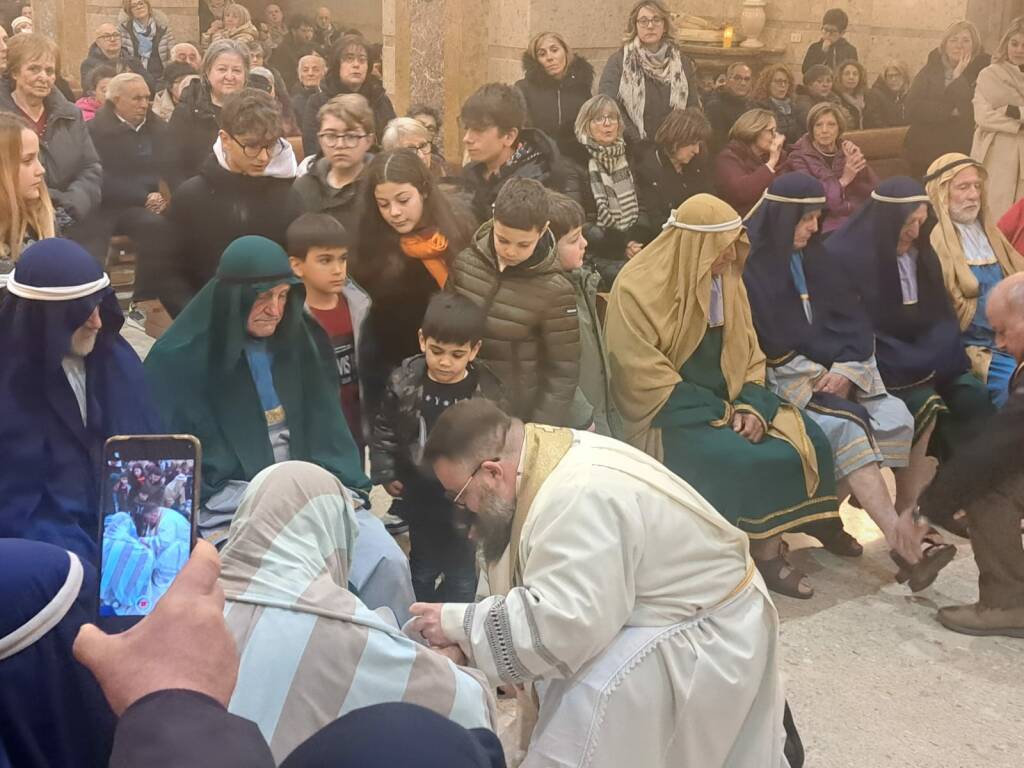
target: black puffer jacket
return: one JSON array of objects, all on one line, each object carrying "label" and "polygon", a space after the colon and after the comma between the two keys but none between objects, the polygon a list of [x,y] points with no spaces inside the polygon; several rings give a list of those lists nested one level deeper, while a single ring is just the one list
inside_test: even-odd
[{"label": "black puffer jacket", "polygon": [[660,234],[662,227],[668,219],[670,212],[692,196],[701,193],[714,193],[713,178],[710,156],[705,146],[678,174],[664,151],[652,143],[644,143],[637,151],[633,168],[642,212],[642,222],[646,229],[644,243],[648,243]]},{"label": "black puffer jacket", "polygon": [[731,129],[740,116],[755,106],[749,98],[736,95],[727,89],[723,88],[715,91],[708,99],[705,105],[705,113],[712,127],[711,151],[716,153],[725,147],[729,141]]},{"label": "black puffer jacket", "polygon": [[493,243],[493,222],[487,221],[476,233],[473,244],[456,257],[447,287],[474,300],[488,314],[480,358],[488,363],[502,382],[508,394],[512,414],[526,421],[567,426],[566,421],[579,379],[580,336],[575,292],[572,284],[559,266],[553,235],[546,233],[528,260],[500,271]]},{"label": "black puffer jacket", "polygon": [[376,138],[379,140],[388,122],[396,117],[396,112],[381,80],[373,75],[368,75],[361,87],[356,91],[352,91],[339,80],[336,67],[334,73],[325,79],[322,92],[312,96],[307,100],[304,114],[300,116],[304,151],[307,156],[320,153],[317,135],[319,128],[318,113],[321,107],[334,97],[342,94],[355,93],[364,96],[373,112]]},{"label": "black puffer jacket", "polygon": [[172,264],[166,265],[159,297],[170,314],[174,317],[214,274],[224,249],[236,238],[246,235],[261,235],[284,246],[286,229],[301,212],[291,190],[292,179],[269,176],[253,177],[229,172],[223,169],[212,152],[203,165],[200,174],[181,184],[173,196],[168,216],[178,238],[176,257]]},{"label": "black puffer jacket", "polygon": [[581,107],[592,96],[594,69],[587,60],[575,54],[562,79],[558,80],[548,75],[541,64],[528,52],[524,52],[521,58],[525,77],[516,83],[526,102],[529,125],[541,130],[554,139],[563,155],[577,162],[586,161],[586,155],[575,138],[575,122]]},{"label": "black puffer jacket", "polygon": [[146,80],[152,92],[154,92],[157,81],[142,65],[140,61],[122,50],[116,58],[110,59],[100,50],[97,44],[93,43],[90,47],[87,56],[80,65],[80,84],[85,88],[90,73],[99,66],[106,66],[113,67],[117,73],[131,72],[143,76]]},{"label": "black puffer jacket", "polygon": [[181,179],[187,179],[197,174],[205,161],[212,153],[212,148],[218,136],[220,107],[213,104],[209,91],[203,80],[199,79],[192,82],[183,90],[179,104],[175,108],[169,121],[169,136]]},{"label": "black puffer jacket", "polygon": [[868,129],[893,127],[906,125],[906,103],[907,91],[897,94],[890,90],[886,84],[883,76],[879,75],[872,87],[865,93],[864,127]]},{"label": "black puffer jacket", "polygon": [[[85,123],[79,110],[55,88],[44,100],[46,123],[44,134],[40,141],[40,160],[46,172],[46,182],[54,206],[65,210],[80,225],[99,205],[101,198],[102,166]],[[17,114],[21,113],[12,97],[10,79],[0,77],[0,110]]]},{"label": "black puffer jacket", "polygon": [[946,85],[944,60],[940,49],[934,49],[929,55],[927,63],[913,80],[906,101],[906,118],[910,125],[904,146],[904,154],[916,176],[922,177],[931,163],[942,154],[954,152],[970,154],[975,127],[973,101],[977,78],[981,70],[991,64],[991,57],[983,51],[972,60],[961,76]]},{"label": "black puffer jacket", "polygon": [[[421,414],[424,381],[427,375],[425,355],[419,354],[406,359],[390,374],[384,394],[382,406],[375,419],[370,450],[371,478],[374,483],[384,485],[396,480],[408,484],[410,477],[417,477],[427,434],[426,424]],[[476,377],[477,383],[473,398],[486,398],[506,408],[504,389],[499,380],[487,365],[481,362],[474,362],[469,365],[469,375]]]},{"label": "black puffer jacket", "polygon": [[308,172],[295,180],[293,187],[299,203],[305,213],[324,213],[332,216],[345,227],[352,243],[358,242],[359,233],[360,201],[362,194],[362,177],[357,178],[345,186],[339,189],[330,185],[328,178],[330,171],[330,161],[326,158],[321,158],[309,166]]},{"label": "black puffer jacket", "polygon": [[486,177],[486,166],[481,162],[474,162],[464,166],[464,178],[473,193],[472,208],[478,219],[484,221],[491,218],[493,205],[502,186],[512,177],[530,178],[539,181],[543,186],[568,195],[582,204],[581,173],[576,166],[562,157],[555,142],[540,129],[524,128],[519,132],[519,142],[510,160],[493,176]]}]

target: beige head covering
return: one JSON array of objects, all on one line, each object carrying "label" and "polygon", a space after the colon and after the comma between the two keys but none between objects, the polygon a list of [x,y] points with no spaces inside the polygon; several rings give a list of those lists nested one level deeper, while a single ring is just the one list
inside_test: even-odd
[{"label": "beige head covering", "polygon": [[[606,318],[606,340],[609,352],[613,395],[625,423],[625,440],[661,461],[663,455],[661,433],[650,426],[682,379],[679,370],[700,345],[707,330],[711,299],[712,265],[729,246],[736,245],[737,257],[722,274],[724,321],[721,369],[729,391],[725,422],[713,425],[726,427],[731,418],[732,404],[746,383],[765,383],[765,357],[758,344],[742,274],[749,247],[738,213],[724,201],[703,193],[687,200],[672,215],[661,235],[625,266],[614,283]],[[798,409],[784,403],[765,433],[790,443],[801,457],[808,494],[816,491],[819,481],[816,454]]]},{"label": "beige head covering", "polygon": [[[959,233],[949,213],[950,186],[953,179],[967,167],[975,167],[986,182],[987,172],[982,164],[962,153],[948,153],[935,160],[928,169],[926,188],[939,222],[931,234],[931,243],[941,263],[945,287],[950,297],[962,330],[966,330],[975,316],[979,295],[979,285],[967,262]],[[1024,270],[1024,260],[998,228],[990,216],[983,187],[981,208],[978,219],[983,228],[1004,276]],[[975,371],[982,374],[987,373],[988,356],[983,360],[969,349]]]}]

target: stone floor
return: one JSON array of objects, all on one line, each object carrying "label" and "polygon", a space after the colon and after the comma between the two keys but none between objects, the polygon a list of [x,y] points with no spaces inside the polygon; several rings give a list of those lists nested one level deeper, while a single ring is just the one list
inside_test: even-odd
[{"label": "stone floor", "polygon": [[934,619],[938,606],[977,600],[977,572],[968,540],[950,537],[960,547],[957,557],[930,588],[915,595],[892,579],[895,571],[880,533],[863,512],[845,508],[843,514],[848,529],[865,545],[864,557],[852,561],[834,556],[802,536],[790,537],[792,563],[811,575],[817,595],[806,601],[776,596],[775,601],[782,619],[783,668],[790,703],[805,745],[807,768],[1019,768],[1024,765],[1024,640],[1005,638],[977,638],[949,632]]},{"label": "stone floor", "polygon": [[[950,537],[959,547],[958,555],[930,588],[916,595],[894,581],[895,570],[880,532],[863,512],[844,506],[845,525],[866,547],[862,559],[843,559],[821,549],[813,539],[800,535],[789,537],[792,563],[810,575],[817,593],[807,601],[774,596],[781,618],[782,662],[789,700],[806,749],[806,768],[1021,768],[1024,764],[1024,639],[978,638],[948,632],[934,619],[938,606],[977,600],[977,572],[968,540]],[[499,702],[502,725],[507,727],[514,718],[514,701]],[[374,506],[377,512],[387,505],[386,495],[375,487]],[[407,548],[407,537],[398,539]]]}]

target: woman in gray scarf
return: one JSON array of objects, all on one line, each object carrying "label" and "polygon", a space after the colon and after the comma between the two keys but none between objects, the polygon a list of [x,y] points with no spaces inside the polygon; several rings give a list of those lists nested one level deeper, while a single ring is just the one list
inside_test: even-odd
[{"label": "woman in gray scarf", "polygon": [[600,81],[599,92],[617,100],[623,111],[625,139],[630,143],[653,137],[664,119],[673,109],[699,105],[693,63],[682,55],[673,37],[670,13],[659,0],[640,0],[629,13],[623,48],[612,55],[607,62]]}]

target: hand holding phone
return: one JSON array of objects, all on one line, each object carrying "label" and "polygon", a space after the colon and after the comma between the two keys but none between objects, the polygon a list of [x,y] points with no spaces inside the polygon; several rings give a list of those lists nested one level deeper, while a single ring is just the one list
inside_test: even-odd
[{"label": "hand holding phone", "polygon": [[212,544],[200,541],[176,580],[152,613],[130,629],[120,634],[108,635],[92,624],[82,625],[73,647],[74,657],[94,674],[113,710],[119,716],[140,698],[160,690],[181,689],[195,691],[209,696],[227,707],[236,683],[239,660],[235,643],[223,618],[224,594],[218,582],[221,562]]}]

